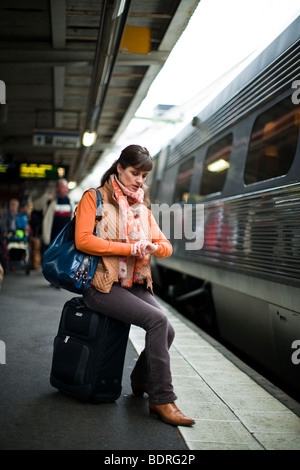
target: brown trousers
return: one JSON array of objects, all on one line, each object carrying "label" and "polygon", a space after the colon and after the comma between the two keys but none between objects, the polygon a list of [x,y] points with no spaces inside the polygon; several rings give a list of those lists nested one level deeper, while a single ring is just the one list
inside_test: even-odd
[{"label": "brown trousers", "polygon": [[118,283],[114,283],[109,293],[103,293],[90,286],[84,294],[84,301],[89,308],[126,323],[137,325],[146,331],[145,344],[145,348],[141,353],[131,374],[131,380],[138,386],[147,388],[149,392],[149,402],[153,404],[162,404],[171,403],[175,401],[177,397],[173,390],[170,363],[169,349],[173,341],[175,334],[174,330],[158,303],[149,291],[142,285],[134,284],[132,288],[124,288]]}]

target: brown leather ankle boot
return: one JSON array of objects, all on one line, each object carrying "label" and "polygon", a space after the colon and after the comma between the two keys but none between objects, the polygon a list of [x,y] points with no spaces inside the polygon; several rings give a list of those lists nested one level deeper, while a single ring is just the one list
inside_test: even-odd
[{"label": "brown leather ankle boot", "polygon": [[166,423],[176,426],[191,426],[196,423],[194,420],[187,417],[182,413],[174,403],[167,403],[169,404],[157,405],[153,404],[149,404],[149,410],[151,416],[157,416]]}]

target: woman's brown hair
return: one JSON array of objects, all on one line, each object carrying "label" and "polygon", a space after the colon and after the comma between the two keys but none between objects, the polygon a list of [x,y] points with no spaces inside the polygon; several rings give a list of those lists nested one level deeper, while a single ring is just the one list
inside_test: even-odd
[{"label": "woman's brown hair", "polygon": [[[130,166],[131,166],[141,171],[147,172],[152,170],[153,164],[152,158],[148,150],[144,147],[137,145],[130,145],[123,149],[118,160],[115,161],[111,166],[104,174],[101,179],[101,186],[104,186],[105,182],[108,181],[111,175],[114,174],[118,175],[117,168],[118,163],[125,169]],[[150,203],[148,192],[148,188],[143,184],[143,189],[145,193],[144,204],[148,206]]]}]

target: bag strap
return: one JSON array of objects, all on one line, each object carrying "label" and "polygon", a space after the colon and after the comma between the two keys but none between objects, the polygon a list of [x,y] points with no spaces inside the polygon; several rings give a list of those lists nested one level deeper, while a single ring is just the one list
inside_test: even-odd
[{"label": "bag strap", "polygon": [[101,194],[99,190],[95,188],[91,188],[88,190],[84,192],[86,192],[92,190],[96,192],[96,203],[97,207],[96,212],[95,221],[93,234],[97,236],[97,226],[99,222],[102,218],[101,211],[102,213],[102,198]]},{"label": "bag strap", "polygon": [[101,214],[102,210],[102,197],[100,191],[97,189],[95,189],[97,197],[97,201],[96,202],[97,206],[96,217],[96,221],[99,222],[101,220],[102,216]]},{"label": "bag strap", "polygon": [[[96,235],[97,235],[96,228],[98,223],[102,218],[102,198],[101,194],[99,190],[95,188],[91,188],[87,190],[83,193],[90,191],[90,190],[94,190],[96,194],[96,203],[97,207],[95,219],[94,231],[93,234]],[[75,209],[74,216],[73,218],[75,219],[77,206]]]}]

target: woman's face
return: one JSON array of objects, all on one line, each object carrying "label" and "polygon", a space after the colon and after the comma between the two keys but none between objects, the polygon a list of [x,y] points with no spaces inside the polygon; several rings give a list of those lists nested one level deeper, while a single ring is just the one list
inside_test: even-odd
[{"label": "woman's face", "polygon": [[149,172],[147,171],[142,171],[132,166],[130,166],[125,169],[122,168],[121,164],[118,164],[117,168],[119,181],[132,192],[136,192],[144,183]]}]

